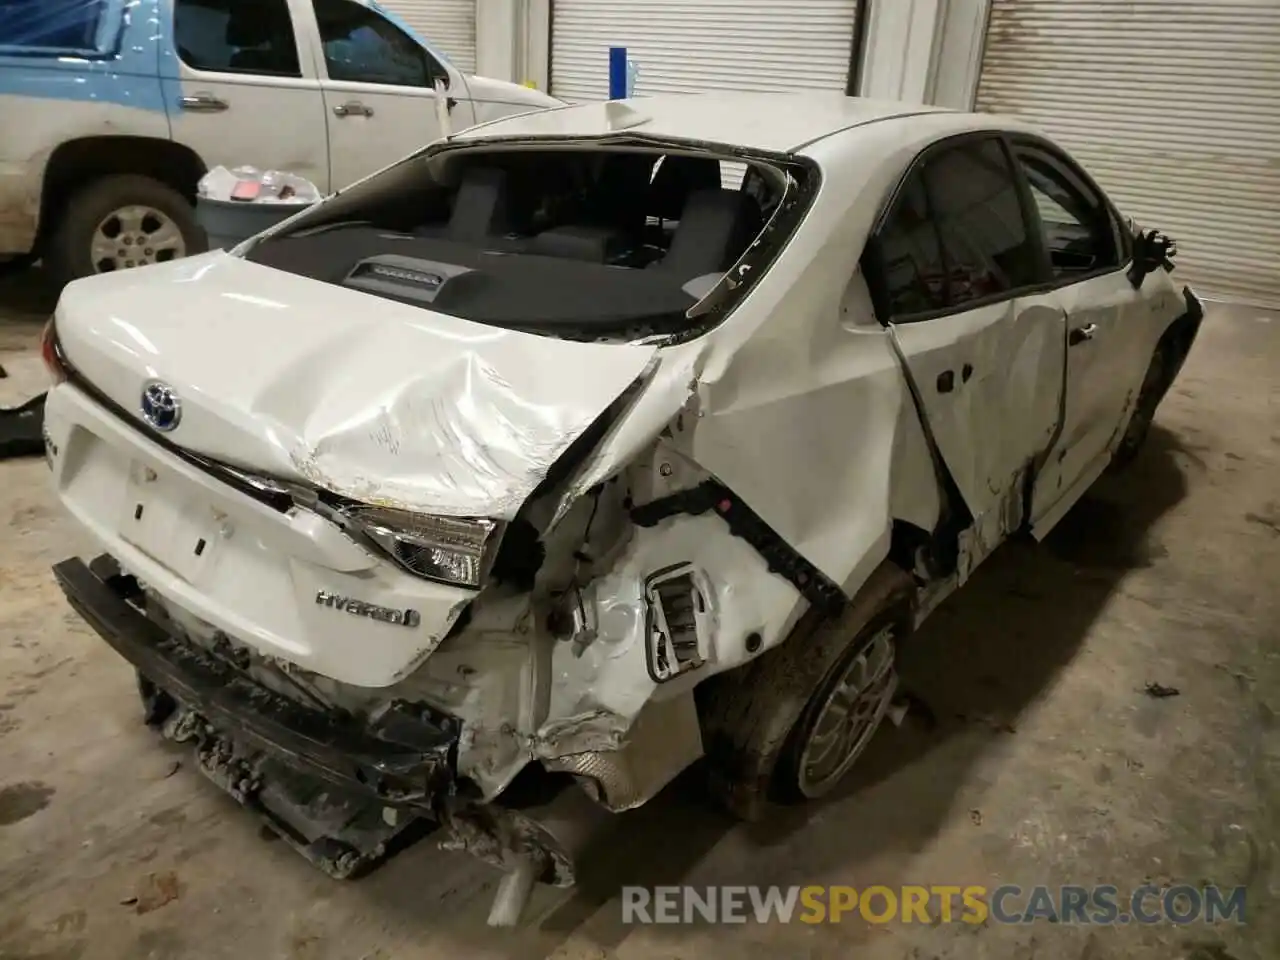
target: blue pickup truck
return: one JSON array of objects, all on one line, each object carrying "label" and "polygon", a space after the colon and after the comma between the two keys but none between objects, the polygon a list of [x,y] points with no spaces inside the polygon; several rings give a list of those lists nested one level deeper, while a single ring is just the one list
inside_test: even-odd
[{"label": "blue pickup truck", "polygon": [[462,74],[438,48],[371,0],[1,0],[0,16],[0,259],[39,256],[61,280],[172,259],[201,250],[205,243],[192,209],[198,180],[217,165],[283,170],[307,178],[324,194],[367,176],[442,135],[442,120],[455,131],[493,118],[558,105],[559,101],[522,85]]}]

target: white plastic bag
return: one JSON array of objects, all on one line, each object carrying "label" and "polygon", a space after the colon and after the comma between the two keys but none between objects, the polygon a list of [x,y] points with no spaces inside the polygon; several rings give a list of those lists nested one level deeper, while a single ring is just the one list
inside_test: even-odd
[{"label": "white plastic bag", "polygon": [[251,166],[243,166],[230,170],[223,166],[218,166],[208,172],[201,180],[198,187],[199,197],[220,201],[237,201],[249,203],[285,203],[293,205],[314,203],[321,199],[320,193],[314,184],[304,178],[286,172],[272,170],[263,172]]}]

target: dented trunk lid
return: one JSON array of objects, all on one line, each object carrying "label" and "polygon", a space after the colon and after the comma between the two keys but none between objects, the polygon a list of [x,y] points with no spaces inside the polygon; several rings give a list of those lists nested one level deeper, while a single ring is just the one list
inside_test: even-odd
[{"label": "dented trunk lid", "polygon": [[193,453],[277,478],[308,482],[358,500],[444,515],[511,519],[569,446],[644,372],[657,350],[652,346],[574,342],[489,326],[367,295],[214,252],[170,264],[88,278],[67,286],[56,311],[60,347],[76,373],[144,427],[143,394],[154,383],[169,387],[180,403],[180,416],[164,438]]}]

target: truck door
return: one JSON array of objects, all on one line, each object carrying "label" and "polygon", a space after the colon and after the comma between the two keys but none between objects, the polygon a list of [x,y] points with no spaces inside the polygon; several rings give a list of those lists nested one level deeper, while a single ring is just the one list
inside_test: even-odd
[{"label": "truck door", "polygon": [[[329,128],[329,146],[334,188],[339,189],[395,162],[442,136],[443,132],[438,110],[447,111],[451,128],[459,130],[471,125],[471,106],[463,78],[443,64],[405,30],[376,9],[353,0],[314,0],[313,6],[318,32],[317,52]],[[446,84],[445,102],[438,105],[435,84],[438,79]]]},{"label": "truck door", "polygon": [[172,52],[162,57],[166,107],[174,140],[193,149],[208,167],[247,165],[290,172],[312,181],[324,193],[331,189],[325,108],[309,45],[301,43],[288,0],[173,0]]}]

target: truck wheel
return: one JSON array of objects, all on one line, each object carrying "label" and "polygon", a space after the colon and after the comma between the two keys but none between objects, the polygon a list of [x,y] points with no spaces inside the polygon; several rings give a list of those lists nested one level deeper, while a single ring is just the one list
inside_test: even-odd
[{"label": "truck wheel", "polygon": [[174,260],[205,250],[206,242],[192,206],[177,190],[152,178],[136,175],[114,175],[92,182],[70,197],[49,241],[45,257],[57,281],[65,282],[89,275]]}]

